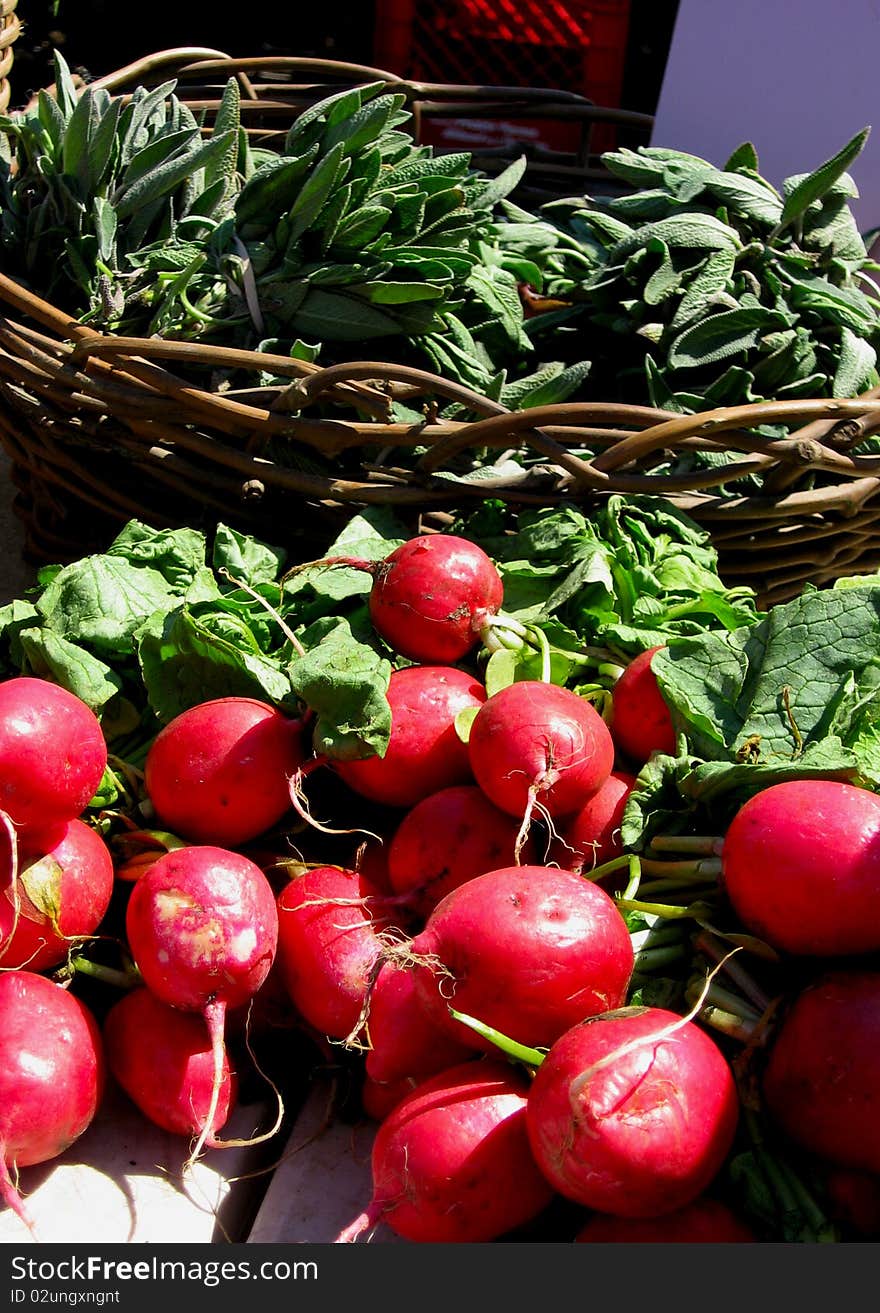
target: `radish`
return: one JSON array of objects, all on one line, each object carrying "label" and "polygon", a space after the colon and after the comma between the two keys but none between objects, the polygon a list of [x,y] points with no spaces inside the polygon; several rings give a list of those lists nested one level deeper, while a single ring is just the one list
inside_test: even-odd
[{"label": "radish", "polygon": [[387,960],[381,967],[369,996],[369,1013],[367,1027],[369,1042],[364,1068],[368,1077],[383,1084],[399,1082],[408,1078],[420,1081],[470,1058],[481,1043],[473,1032],[467,1043],[459,1042],[438,1029],[419,1001],[415,978],[411,970]]},{"label": "radish", "polygon": [[562,868],[589,875],[594,868],[623,853],[620,828],[625,806],[636,781],[635,777],[626,772],[614,770],[596,792],[589,798],[581,809],[562,826],[549,854]]},{"label": "radish", "polygon": [[652,668],[653,654],[663,649],[663,645],[656,645],[642,652],[629,662],[613,686],[610,728],[616,747],[634,764],[642,766],[654,752],[675,755],[676,737],[671,712],[660,690]]},{"label": "radish", "polygon": [[829,1202],[829,1209],[836,1222],[856,1237],[875,1240],[880,1239],[880,1175],[853,1169],[831,1167],[824,1182]]},{"label": "radish", "polygon": [[417,1087],[418,1082],[411,1078],[405,1078],[391,1082],[379,1082],[365,1074],[361,1089],[361,1106],[365,1114],[371,1121],[382,1122],[405,1096]]},{"label": "radish", "polygon": [[194,843],[213,844],[235,848],[258,836],[280,821],[291,806],[289,780],[303,763],[302,724],[263,701],[246,697],[226,697],[198,703],[178,715],[163,728],[152,743],[145,761],[145,789],[161,824]]},{"label": "radish", "polygon": [[514,862],[518,827],[514,819],[496,807],[475,784],[452,786],[429,795],[410,809],[399,824],[389,844],[387,859],[389,881],[394,892],[412,895],[411,911],[423,921],[444,895],[471,878]]},{"label": "radish", "polygon": [[146,986],[162,1001],[181,1010],[201,1013],[207,1023],[215,1065],[211,1102],[188,1165],[195,1161],[210,1133],[221,1092],[225,1062],[225,1012],[251,999],[269,974],[277,949],[278,919],[274,892],[262,871],[245,856],[216,846],[194,845],[166,853],[132,886],[126,911],[126,930],[129,948]]},{"label": "radish", "polygon": [[564,1197],[598,1211],[622,1217],[645,1218],[672,1212],[696,1199],[715,1178],[733,1144],[738,1118],[738,1097],[731,1069],[716,1043],[694,1023],[660,1007],[631,1007],[586,1020],[557,1038],[536,1072],[528,1098],[527,1124],[533,1155],[550,1183]]},{"label": "radish", "polygon": [[726,832],[721,851],[721,885],[737,916],[746,928],[778,950],[793,954],[823,956],[865,953],[880,950],[880,797],[869,790],[835,780],[799,779],[773,785],[752,796],[735,815]]},{"label": "radish", "polygon": [[[206,1123],[213,1090],[214,1061],[208,1029],[201,1017],[166,1005],[142,985],[122,996],[110,1009],[104,1021],[103,1036],[108,1069],[124,1091],[151,1122],[175,1135],[196,1136]],[[220,1091],[205,1143],[207,1148],[216,1147],[215,1136],[227,1120],[237,1097],[237,1079],[224,1059]]]},{"label": "radish", "polygon": [[0,682],[0,808],[22,835],[27,834],[32,847],[51,847],[67,822],[79,816],[98,790],[107,762],[107,748],[100,722],[90,708],[78,697],[51,681],[22,675]]},{"label": "radish", "polygon": [[537,680],[525,680],[498,689],[479,709],[470,728],[469,756],[474,778],[482,790],[500,809],[521,819],[519,845],[524,840],[535,806],[553,818],[573,814],[604,783],[614,766],[614,745],[604,720],[590,703],[567,688]]},{"label": "radish", "polygon": [[[18,877],[0,892],[0,966],[40,971],[63,962],[78,941],[90,937],[99,927],[109,907],[114,885],[113,861],[106,843],[92,827],[77,818],[66,823],[59,839],[47,852],[33,851],[25,847],[18,853]],[[8,837],[0,831],[0,845],[9,850]]]},{"label": "radish", "polygon": [[772,1041],[762,1084],[766,1109],[785,1134],[800,1146],[838,1166],[880,1174],[880,972],[868,969],[832,970],[803,989],[793,1001]]},{"label": "radish", "polygon": [[529,1083],[526,1075],[503,1061],[475,1060],[454,1067],[426,1081],[402,1099],[378,1126],[372,1150],[373,1195],[368,1208],[337,1236],[337,1242],[352,1242],[384,1220],[397,1235],[415,1242],[464,1243],[488,1242],[535,1218],[550,1202],[554,1193],[532,1160],[524,1122]]},{"label": "radish", "polygon": [[596,884],[554,867],[512,866],[483,874],[457,887],[436,906],[421,932],[412,939],[407,950],[415,974],[420,1002],[439,1029],[462,1042],[484,1046],[469,1026],[451,1017],[450,1006],[528,1047],[550,1046],[571,1025],[597,1013],[622,1005],[634,964],[632,941],[622,915],[611,897]]},{"label": "radish", "polygon": [[374,577],[368,600],[369,615],[376,632],[397,653],[416,662],[452,665],[463,657],[486,635],[502,603],[503,583],[491,559],[478,545],[462,537],[438,533],[413,536],[378,562],[354,557],[331,557],[308,565],[344,566],[370,573]]},{"label": "radish", "polygon": [[455,720],[460,712],[480,706],[486,699],[485,686],[471,675],[455,667],[418,665],[392,671],[386,696],[392,712],[391,735],[384,755],[349,761],[335,761],[335,769],[348,786],[363,798],[392,807],[408,808],[430,794],[449,786],[472,781],[467,746],[456,733]]},{"label": "radish", "polygon": [[33,971],[0,971],[0,1198],[33,1230],[31,1220],[12,1179],[20,1168],[46,1162],[58,1156],[88,1128],[99,1106],[104,1090],[105,1064],[100,1029],[88,1008],[74,995],[51,980]]},{"label": "radish", "polygon": [[356,1030],[367,1003],[368,990],[384,945],[377,932],[390,924],[390,916],[382,911],[386,897],[361,874],[331,866],[313,868],[287,883],[278,896],[278,962],[281,978],[296,1009],[307,1023],[329,1038],[343,1039]]},{"label": "radish", "polygon": [[574,1238],[576,1243],[715,1243],[756,1242],[758,1238],[752,1229],[722,1200],[703,1195],[678,1209],[658,1217],[644,1218],[619,1217],[597,1213],[589,1219]]}]

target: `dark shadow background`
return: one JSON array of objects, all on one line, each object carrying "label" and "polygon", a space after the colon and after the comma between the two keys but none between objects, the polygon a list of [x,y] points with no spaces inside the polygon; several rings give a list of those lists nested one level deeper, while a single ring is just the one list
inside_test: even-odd
[{"label": "dark shadow background", "polygon": [[[253,0],[241,11],[204,0],[158,0],[132,11],[118,0],[57,0],[57,14],[51,0],[19,0],[18,13],[24,27],[16,45],[10,80],[12,109],[23,105],[35,91],[53,81],[52,48],[57,45],[73,70],[86,78],[102,76],[142,56],[175,46],[208,46],[232,56],[281,55],[347,60],[367,64],[373,62],[374,6],[371,0],[329,0],[323,4],[279,4],[277,0]],[[631,0],[621,106],[643,113],[655,112],[679,0]],[[406,76],[407,69],[390,69]]]}]

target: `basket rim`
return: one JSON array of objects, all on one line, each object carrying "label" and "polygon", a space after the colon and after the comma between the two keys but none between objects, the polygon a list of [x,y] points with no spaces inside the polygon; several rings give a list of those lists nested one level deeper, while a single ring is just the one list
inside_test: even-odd
[{"label": "basket rim", "polygon": [[[632,474],[633,466],[662,450],[695,441],[717,447],[720,439],[748,462],[737,467],[738,476],[783,462],[798,470],[821,469],[840,477],[839,485],[770,496],[743,496],[740,509],[760,508],[761,514],[785,514],[794,506],[854,512],[880,483],[880,457],[850,455],[830,441],[841,422],[859,425],[859,435],[880,429],[880,386],[856,398],[821,398],[758,402],[681,415],[644,406],[593,401],[565,402],[515,411],[430,372],[368,359],[324,366],[278,357],[293,381],[260,407],[224,397],[172,372],[160,362],[195,362],[213,367],[264,371],[273,361],[262,352],[148,338],[119,338],[82,324],[0,272],[0,301],[49,330],[61,352],[52,386],[96,390],[107,400],[106,385],[112,374],[114,386],[141,398],[172,397],[181,417],[166,430],[166,441],[188,424],[210,426],[235,438],[244,429],[251,429],[250,450],[259,448],[259,432],[282,434],[329,453],[386,439],[400,443],[402,426],[376,421],[376,407],[387,406],[389,384],[396,395],[438,396],[470,407],[479,418],[465,422],[416,426],[422,444],[434,437],[413,471],[417,495],[430,498],[429,487],[446,461],[470,446],[498,449],[520,440],[565,471],[571,495],[623,486],[661,493],[663,488],[697,498],[706,510],[713,498],[688,475],[674,487],[667,475]],[[587,461],[567,450],[561,439],[590,424],[628,426]],[[310,404],[329,397],[355,407],[374,405],[373,415],[363,424],[345,418],[311,419],[301,414]],[[800,426],[790,438],[755,438],[749,430],[771,423]],[[328,476],[326,487],[346,496],[369,491]],[[5,320],[2,348],[9,355],[15,324]],[[485,496],[503,489],[488,481],[471,486]],[[387,491],[393,500],[407,500],[398,484]],[[265,477],[273,467],[265,459],[260,464]],[[715,471],[709,482],[724,483]]]}]

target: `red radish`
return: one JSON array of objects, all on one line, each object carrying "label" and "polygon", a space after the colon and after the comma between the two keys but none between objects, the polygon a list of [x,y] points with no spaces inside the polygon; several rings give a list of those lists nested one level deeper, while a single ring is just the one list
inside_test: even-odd
[{"label": "red radish", "polygon": [[763,1078],[763,1095],[768,1112],[786,1135],[802,1147],[836,1165],[880,1174],[880,972],[868,969],[834,970],[808,986],[796,997],[773,1040]]},{"label": "red radish", "polygon": [[340,565],[368,572],[374,577],[367,605],[374,628],[395,652],[414,661],[435,664],[453,664],[467,654],[484,636],[502,603],[503,583],[490,557],[472,541],[455,535],[438,533],[413,536],[378,562],[354,557],[332,557],[313,564]]},{"label": "red radish", "polygon": [[292,1002],[304,1020],[323,1035],[343,1040],[356,1030],[367,999],[368,990],[383,946],[377,932],[390,924],[389,915],[382,909],[387,899],[361,874],[331,866],[322,866],[311,869],[291,881],[281,890],[277,900],[279,932],[279,971]]},{"label": "red radish", "polygon": [[716,1176],[732,1146],[738,1119],[738,1096],[729,1064],[713,1040],[693,1022],[659,1007],[632,1007],[586,1020],[557,1039],[536,1072],[528,1099],[527,1123],[533,1155],[549,1181],[562,1196],[601,1212],[632,1218],[659,1216],[682,1207],[703,1193]]},{"label": "red radish", "polygon": [[249,697],[225,697],[196,704],[178,715],[158,733],[145,760],[145,788],[162,825],[194,843],[237,847],[260,835],[281,820],[291,805],[289,781],[303,763],[302,724],[265,702]]},{"label": "red radish", "polygon": [[478,1060],[461,1064],[422,1083],[386,1116],[377,1129],[372,1152],[373,1197],[367,1209],[337,1237],[337,1242],[352,1242],[384,1220],[395,1233],[410,1241],[432,1243],[471,1243],[491,1241],[534,1218],[551,1202],[553,1192],[531,1158],[524,1122],[529,1078],[506,1062]]},{"label": "red radish", "polygon": [[644,1218],[619,1217],[597,1213],[590,1218],[575,1237],[576,1243],[714,1243],[757,1242],[758,1236],[724,1201],[708,1196],[701,1196],[680,1208],[658,1217]]},{"label": "red radish", "polygon": [[390,884],[396,893],[412,895],[411,911],[422,920],[426,918],[443,896],[470,878],[514,862],[518,825],[511,816],[497,808],[475,784],[453,786],[430,795],[410,809],[401,821],[390,842],[387,861]]},{"label": "red radish", "polygon": [[492,561],[480,547],[464,538],[440,533],[415,536],[390,553],[375,570],[374,583],[369,596],[369,611],[374,628],[397,653],[417,662],[453,664],[467,654],[481,639],[492,616],[498,612],[503,598],[503,583]]},{"label": "red radish", "polygon": [[871,791],[838,781],[799,779],[773,785],[752,796],[735,815],[723,839],[721,884],[738,918],[748,930],[777,949],[794,954],[824,956],[865,953],[880,950],[880,798]]},{"label": "red radish", "polygon": [[621,913],[611,897],[596,884],[554,867],[514,866],[483,874],[458,887],[437,905],[422,930],[408,945],[421,1003],[439,1028],[462,1043],[481,1044],[473,1029],[450,1017],[450,1006],[528,1047],[547,1047],[572,1025],[590,1016],[622,1005],[634,964],[632,941]]},{"label": "red radish", "polygon": [[391,736],[384,756],[334,763],[336,770],[349,787],[365,798],[388,806],[408,808],[433,792],[455,784],[472,782],[467,746],[459,737],[454,723],[459,712],[481,705],[487,699],[483,684],[465,671],[445,666],[411,666],[392,671],[386,696],[392,712]]},{"label": "red radish", "polygon": [[23,835],[27,831],[32,846],[52,846],[66,823],[79,816],[98,790],[107,762],[107,747],[99,720],[81,699],[60,686],[40,678],[22,676],[0,681],[0,808]]},{"label": "red radish", "polygon": [[0,1198],[32,1229],[25,1205],[11,1180],[20,1168],[49,1161],[59,1155],[85,1131],[94,1118],[104,1092],[105,1064],[100,1029],[88,1008],[72,993],[35,971],[0,971]]},{"label": "red radish", "polygon": [[620,830],[624,809],[636,781],[634,776],[626,772],[614,770],[585,804],[560,830],[551,850],[551,856],[562,868],[589,875],[594,868],[623,853]]},{"label": "red radish", "polygon": [[[77,818],[66,824],[58,841],[46,852],[34,852],[25,847],[18,853],[18,879],[0,892],[0,967],[18,967],[39,971],[63,962],[77,941],[91,936],[99,927],[109,906],[114,884],[113,860],[106,843],[93,828]],[[8,837],[0,831],[0,847],[8,848]]]},{"label": "red radish", "polygon": [[394,893],[390,880],[388,869],[389,838],[370,834],[359,844],[349,860],[345,864],[348,868],[358,871],[373,885],[383,893],[390,895]]},{"label": "red radish", "polygon": [[846,1168],[831,1168],[826,1176],[825,1186],[830,1203],[829,1210],[835,1221],[849,1232],[860,1238],[880,1240],[880,1175]]},{"label": "red radish", "polygon": [[611,733],[617,748],[634,764],[643,765],[655,751],[673,756],[675,749],[675,732],[671,712],[659,688],[652,666],[653,655],[665,645],[657,645],[644,651],[629,662],[612,689]]},{"label": "red radish", "polygon": [[211,1105],[189,1163],[199,1155],[210,1130],[221,1090],[225,1060],[225,1011],[252,999],[268,975],[277,949],[278,919],[274,892],[262,871],[245,856],[216,846],[194,845],[166,853],[132,887],[126,913],[126,930],[129,948],[146,985],[163,1002],[186,1011],[201,1012],[207,1023],[215,1062]]},{"label": "red radish", "polygon": [[363,1081],[361,1091],[361,1105],[366,1116],[372,1121],[382,1122],[402,1100],[417,1087],[418,1082],[411,1077],[392,1082],[379,1082],[366,1075]]},{"label": "red radish", "polygon": [[[122,996],[108,1011],[102,1031],[108,1068],[120,1086],[150,1121],[173,1134],[196,1136],[206,1123],[213,1089],[214,1061],[210,1037],[204,1020],[195,1014],[178,1010],[161,1001],[142,985]],[[237,1097],[237,1081],[227,1059],[224,1063],[220,1091],[205,1144],[210,1148],[216,1145],[215,1136],[227,1120]]]},{"label": "red radish", "polygon": [[369,1077],[381,1083],[398,1082],[407,1078],[422,1080],[471,1057],[481,1044],[475,1034],[469,1043],[460,1043],[437,1028],[419,1001],[416,981],[412,971],[391,961],[382,964],[370,994],[368,1025],[369,1044],[364,1068]]},{"label": "red radish", "polygon": [[614,764],[614,746],[605,722],[592,705],[571,690],[541,681],[528,680],[514,683],[495,692],[478,711],[469,731],[469,760],[477,784],[498,807],[521,820],[520,834],[525,835],[536,804],[554,818],[572,814],[605,782]]}]

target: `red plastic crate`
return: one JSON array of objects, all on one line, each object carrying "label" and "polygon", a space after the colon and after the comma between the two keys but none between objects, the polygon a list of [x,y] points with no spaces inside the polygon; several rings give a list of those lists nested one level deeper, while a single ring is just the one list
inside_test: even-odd
[{"label": "red plastic crate", "polygon": [[[579,93],[599,105],[619,108],[630,18],[630,0],[376,0],[374,64],[398,75],[419,81],[492,86],[549,87]],[[451,119],[433,120],[425,125],[423,139],[452,148],[489,148],[522,142],[557,150],[576,149],[580,131],[576,124],[549,120]],[[595,143],[602,150],[612,144],[613,128],[593,130],[605,133],[609,140]]]}]

